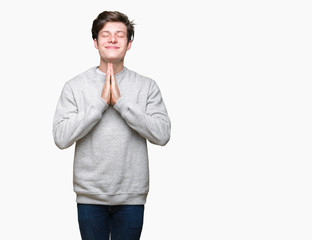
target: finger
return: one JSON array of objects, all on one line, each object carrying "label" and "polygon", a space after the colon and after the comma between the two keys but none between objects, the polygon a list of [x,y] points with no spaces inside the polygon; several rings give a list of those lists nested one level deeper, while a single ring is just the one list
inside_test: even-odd
[{"label": "finger", "polygon": [[111,84],[114,88],[116,86],[116,82],[114,74],[111,74]]},{"label": "finger", "polygon": [[109,64],[110,76],[110,84],[113,85],[114,88],[116,85],[115,76],[114,75],[113,68],[113,64],[111,63]]},{"label": "finger", "polygon": [[109,63],[109,67],[107,68],[109,68],[110,76],[114,75],[113,66],[113,64],[111,63]]},{"label": "finger", "polygon": [[111,63],[108,63],[107,66],[107,70],[111,75],[112,71]]},{"label": "finger", "polygon": [[105,80],[105,84],[110,84],[111,73],[109,68],[107,68],[107,70]]}]

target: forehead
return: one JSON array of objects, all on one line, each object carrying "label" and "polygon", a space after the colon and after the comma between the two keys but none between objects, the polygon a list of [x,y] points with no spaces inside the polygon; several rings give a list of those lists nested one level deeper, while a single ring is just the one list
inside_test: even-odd
[{"label": "forehead", "polygon": [[109,22],[105,23],[103,27],[99,32],[99,33],[103,31],[114,32],[118,32],[122,31],[123,32],[127,32],[127,28],[125,24],[121,22]]}]

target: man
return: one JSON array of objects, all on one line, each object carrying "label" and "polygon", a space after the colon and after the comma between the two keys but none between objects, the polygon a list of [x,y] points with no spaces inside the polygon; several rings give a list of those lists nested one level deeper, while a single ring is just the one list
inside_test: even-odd
[{"label": "man", "polygon": [[149,175],[147,146],[146,139],[152,143],[163,146],[169,141],[171,125],[160,91],[155,81],[126,68],[124,64],[124,58],[132,43],[134,34],[134,24],[128,20],[128,16],[116,11],[104,11],[93,21],[92,34],[95,48],[99,50],[100,60],[100,65],[89,69],[66,82],[57,105],[53,123],[53,133],[55,144],[61,149],[67,148],[76,142],[75,150],[73,183],[77,198],[78,217],[80,232],[83,240],[109,239],[110,234],[112,240],[136,240],[140,238],[143,222],[144,208],[149,188]]}]

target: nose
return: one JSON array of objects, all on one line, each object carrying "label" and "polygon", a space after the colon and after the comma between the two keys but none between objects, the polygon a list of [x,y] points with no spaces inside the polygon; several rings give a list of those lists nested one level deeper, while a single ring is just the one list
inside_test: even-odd
[{"label": "nose", "polygon": [[115,43],[116,41],[117,43],[117,38],[113,35],[111,35],[110,39],[109,37],[109,42]]}]

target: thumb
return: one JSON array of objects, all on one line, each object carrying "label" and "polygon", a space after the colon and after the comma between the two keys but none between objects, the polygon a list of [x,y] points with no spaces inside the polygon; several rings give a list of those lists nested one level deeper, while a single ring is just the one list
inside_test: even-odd
[{"label": "thumb", "polygon": [[110,76],[111,80],[111,84],[114,88],[116,86],[116,82],[114,74],[111,74],[111,78]]}]

